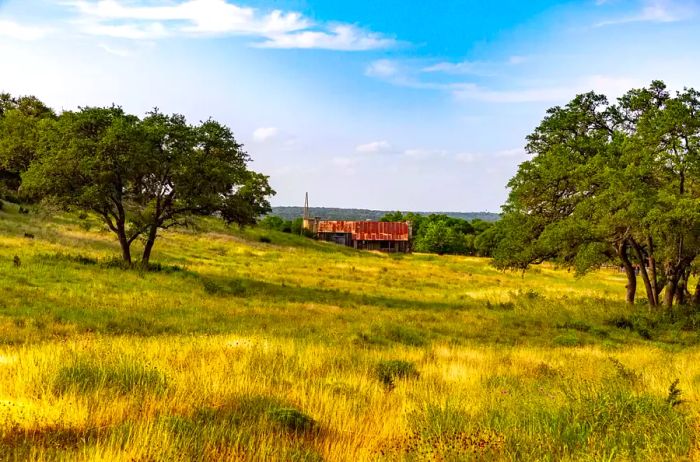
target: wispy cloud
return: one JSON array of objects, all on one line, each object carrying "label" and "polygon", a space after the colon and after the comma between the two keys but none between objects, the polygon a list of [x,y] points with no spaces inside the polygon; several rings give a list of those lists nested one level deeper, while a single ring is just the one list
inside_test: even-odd
[{"label": "wispy cloud", "polygon": [[386,141],[382,140],[383,141],[375,141],[365,144],[361,144],[356,147],[356,151],[359,153],[380,153],[389,151],[392,148],[390,143]]},{"label": "wispy cloud", "polygon": [[384,59],[374,61],[368,65],[365,71],[365,75],[372,77],[385,78],[389,78],[399,74],[400,70],[398,66],[397,62],[390,60]]},{"label": "wispy cloud", "polygon": [[0,19],[0,37],[4,37],[17,40],[24,40],[28,41],[41,39],[52,33],[52,29],[44,27],[24,25],[14,21]]},{"label": "wispy cloud", "polygon": [[[640,9],[630,14],[614,18],[603,20],[593,25],[596,27],[602,27],[623,24],[643,22],[664,23],[677,22],[694,16],[697,12],[697,5],[694,1],[671,0],[643,0]],[[601,5],[607,2],[597,3]]]},{"label": "wispy cloud", "polygon": [[619,96],[631,88],[643,86],[643,82],[634,78],[599,75],[581,77],[571,83],[563,84],[555,84],[544,86],[523,87],[512,89],[492,89],[469,83],[452,86],[452,92],[456,98],[464,100],[473,100],[494,103],[521,103],[542,102],[551,103],[567,101],[572,98],[575,94],[592,91],[610,96]]},{"label": "wispy cloud", "polygon": [[412,148],[411,149],[407,149],[403,152],[404,156],[417,160],[430,159],[436,159],[448,157],[449,153],[447,150],[439,149]]},{"label": "wispy cloud", "polygon": [[[395,61],[381,60],[372,63],[365,69],[365,75],[382,80],[396,86],[444,92],[451,94],[458,100],[467,101],[477,101],[489,103],[529,103],[542,102],[549,103],[566,101],[578,93],[593,91],[610,96],[617,96],[632,88],[641,86],[645,83],[638,79],[624,76],[606,75],[593,75],[583,76],[577,79],[568,79],[564,82],[553,80],[548,83],[533,84],[529,82],[521,82],[511,79],[506,80],[508,87],[496,84],[500,79],[490,79],[485,83],[476,83],[471,74],[473,62],[441,63],[427,67],[412,67],[408,64]],[[453,73],[456,77],[449,81],[433,77],[436,72]],[[522,62],[519,58],[515,62]]]},{"label": "wispy cloud", "polygon": [[326,31],[305,31],[271,35],[264,42],[257,44],[258,47],[267,48],[323,49],[345,51],[360,51],[392,47],[396,43],[394,39],[386,38],[379,34],[368,32],[353,25],[338,25],[329,27]]},{"label": "wispy cloud", "polygon": [[280,135],[280,130],[276,127],[261,127],[254,130],[253,135],[253,139],[257,142],[264,143],[272,140],[276,138]]},{"label": "wispy cloud", "polygon": [[526,62],[527,58],[523,56],[511,56],[506,62],[490,61],[471,61],[467,60],[458,62],[441,62],[424,67],[421,71],[427,73],[443,73],[460,75],[493,76],[501,74],[505,72],[509,66],[517,65]]},{"label": "wispy cloud", "polygon": [[84,0],[72,0],[65,3],[79,13],[74,22],[84,34],[114,37],[136,40],[143,39],[160,39],[171,36],[188,35],[237,35],[253,37],[260,39],[254,46],[268,48],[282,48],[323,49],[349,51],[359,51],[392,47],[397,43],[394,39],[362,28],[354,24],[318,23],[297,12],[276,10],[267,11],[235,4],[225,0],[186,0],[159,6],[124,0],[100,0],[96,2]]}]

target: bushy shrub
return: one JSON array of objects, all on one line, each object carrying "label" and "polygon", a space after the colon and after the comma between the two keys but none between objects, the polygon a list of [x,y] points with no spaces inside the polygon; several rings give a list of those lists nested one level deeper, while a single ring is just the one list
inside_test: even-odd
[{"label": "bushy shrub", "polygon": [[387,387],[390,388],[394,388],[396,379],[411,379],[418,378],[419,374],[414,363],[408,361],[398,360],[389,360],[378,363],[375,369],[375,374],[379,381]]},{"label": "bushy shrub", "polygon": [[282,427],[286,430],[296,433],[304,433],[312,431],[318,428],[316,422],[311,417],[300,411],[294,408],[273,408],[268,411],[268,418]]}]

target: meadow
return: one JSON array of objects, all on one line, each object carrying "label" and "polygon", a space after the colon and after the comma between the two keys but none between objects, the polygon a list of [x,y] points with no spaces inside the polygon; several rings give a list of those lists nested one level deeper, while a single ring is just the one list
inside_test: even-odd
[{"label": "meadow", "polygon": [[0,220],[0,460],[168,461],[175,460],[325,461],[668,460],[699,460],[700,316],[681,308],[669,313],[650,312],[645,305],[624,305],[624,275],[611,268],[580,276],[545,264],[525,273],[499,272],[481,258],[427,255],[389,255],[356,251],[287,234],[251,228],[228,228],[214,220],[203,220],[191,228],[166,231],[157,241],[150,271],[122,268],[115,239],[96,218],[76,213],[21,212],[5,203]]}]

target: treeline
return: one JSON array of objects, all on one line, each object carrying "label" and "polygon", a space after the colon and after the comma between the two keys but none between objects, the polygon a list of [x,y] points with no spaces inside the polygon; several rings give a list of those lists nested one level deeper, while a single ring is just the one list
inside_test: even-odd
[{"label": "treeline", "polygon": [[391,212],[382,217],[380,221],[389,222],[402,222],[406,221],[411,223],[413,238],[412,246],[415,251],[428,253],[466,255],[490,256],[495,245],[492,231],[493,223],[478,219],[469,221],[440,214],[431,214],[427,216],[415,213]]},{"label": "treeline", "polygon": [[[394,211],[345,208],[321,207],[310,207],[309,212],[310,216],[324,220],[344,220],[363,221],[367,220],[374,221],[380,220],[383,216]],[[476,219],[491,222],[495,221],[499,219],[499,214],[487,212],[419,212],[412,212],[417,215],[426,216],[433,214],[442,215],[469,221]],[[284,220],[291,221],[303,215],[304,211],[303,207],[293,206],[273,206],[270,214],[281,218]]]},{"label": "treeline", "polygon": [[73,111],[56,112],[34,97],[16,97],[0,93],[0,199],[18,202],[47,202],[64,209],[79,209],[97,214],[117,237],[125,264],[132,264],[131,246],[137,239],[143,242],[142,264],[147,266],[159,230],[189,223],[195,215],[214,215],[239,225],[255,224],[258,217],[271,211],[268,197],[274,194],[265,176],[248,169],[250,158],[228,127],[212,119],[192,125],[180,114],[166,115],[155,109],[142,118],[127,113],[119,107],[86,107]]},{"label": "treeline", "polygon": [[303,229],[303,219],[299,217],[291,219],[284,219],[275,215],[267,215],[259,221],[258,225],[262,228],[272,230],[300,235],[303,234],[313,238],[312,234]]},{"label": "treeline", "polygon": [[590,93],[579,95],[565,106],[551,108],[542,122],[528,138],[527,151],[534,156],[522,164],[508,185],[511,190],[502,218],[493,230],[499,241],[493,253],[495,264],[502,268],[526,269],[531,264],[549,260],[574,268],[580,273],[608,264],[620,266],[627,274],[627,301],[634,304],[637,287],[637,275],[641,277],[649,306],[700,303],[700,281],[693,290],[688,286],[691,276],[698,271],[698,256],[700,252],[700,93],[690,88],[671,95],[662,81],[654,81],[646,88],[631,90],[611,105],[604,95]]}]

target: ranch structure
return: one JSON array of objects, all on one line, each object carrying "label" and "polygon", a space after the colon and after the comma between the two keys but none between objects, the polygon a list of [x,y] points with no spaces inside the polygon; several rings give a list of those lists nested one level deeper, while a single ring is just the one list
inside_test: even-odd
[{"label": "ranch structure", "polygon": [[353,221],[333,220],[321,220],[313,218],[304,218],[304,228],[313,234],[320,240],[326,241],[363,250],[372,250],[388,252],[400,252],[407,253],[411,251],[411,225],[406,222]]}]

